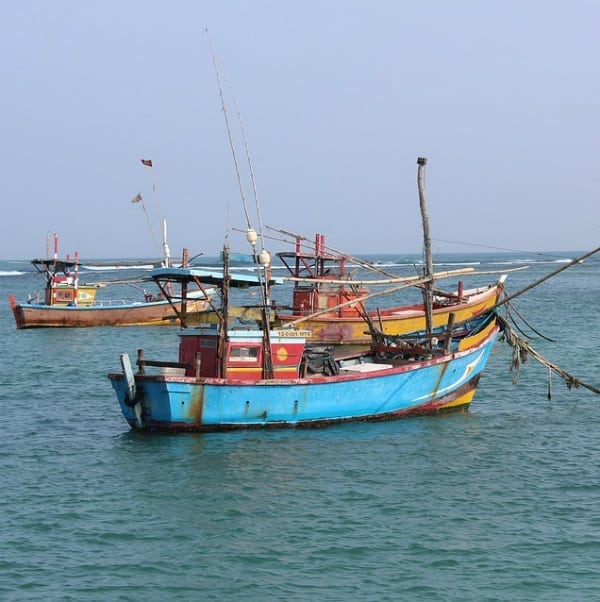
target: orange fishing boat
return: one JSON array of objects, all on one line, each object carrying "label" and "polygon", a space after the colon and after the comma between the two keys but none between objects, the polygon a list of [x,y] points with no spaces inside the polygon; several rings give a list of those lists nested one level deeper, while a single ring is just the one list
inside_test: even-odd
[{"label": "orange fishing boat", "polygon": [[[25,302],[19,303],[13,294],[8,296],[18,329],[57,327],[79,327],[178,324],[181,301],[174,298],[168,298],[159,291],[153,295],[144,290],[139,300],[96,300],[96,293],[107,283],[79,283],[79,270],[80,264],[77,252],[74,259],[59,259],[58,254],[58,237],[54,236],[54,258],[35,259],[31,262],[45,280],[44,293],[32,296]],[[209,307],[207,292],[202,290],[188,291],[187,296],[186,312],[190,317],[205,312]]]},{"label": "orange fishing boat", "polygon": [[[348,272],[347,265],[349,258],[345,255],[328,251],[325,244],[325,237],[317,233],[313,247],[302,246],[303,238],[297,235],[295,250],[277,253],[289,273],[288,279],[294,282],[292,305],[288,310],[280,307],[275,308],[275,326],[296,325],[311,332],[309,341],[327,344],[367,344],[372,340],[364,324],[373,323],[377,329],[386,334],[398,335],[426,329],[425,303],[420,303],[367,311],[364,302],[373,296],[364,283],[353,282]],[[432,328],[447,326],[451,312],[456,322],[463,322],[485,313],[495,305],[504,289],[503,284],[506,276],[502,275],[497,281],[485,286],[466,290],[460,281],[456,290],[452,292],[434,291],[432,306]],[[401,280],[396,278],[396,285]],[[391,279],[384,282],[395,282]]]}]

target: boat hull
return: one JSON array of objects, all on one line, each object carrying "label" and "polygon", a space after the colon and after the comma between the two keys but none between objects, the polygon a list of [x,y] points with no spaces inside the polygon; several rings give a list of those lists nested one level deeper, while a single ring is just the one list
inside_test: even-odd
[{"label": "boat hull", "polygon": [[[135,325],[179,325],[179,320],[171,304],[167,301],[147,302],[103,306],[99,305],[78,307],[54,306],[33,303],[18,304],[12,295],[10,301],[16,324],[18,329],[35,328],[62,327],[130,326]],[[187,315],[192,315],[204,312],[210,307],[205,299],[187,300]]]},{"label": "boat hull", "polygon": [[467,349],[437,358],[395,365],[374,363],[342,368],[339,375],[281,380],[242,381],[211,378],[199,378],[168,374],[135,374],[135,399],[128,398],[130,389],[125,373],[110,374],[109,378],[116,393],[123,414],[132,429],[150,431],[213,431],[252,428],[315,427],[344,421],[389,420],[414,415],[430,414],[466,408],[470,404],[498,333],[498,328],[494,326],[484,340]]},{"label": "boat hull", "polygon": [[[302,316],[277,312],[275,326],[283,327],[288,323],[294,322],[311,333],[310,342],[322,344],[369,344],[371,340],[364,318],[357,312],[355,316],[338,316],[331,312],[299,321]],[[488,289],[468,297],[465,301],[438,305],[432,310],[433,328],[447,326],[449,313],[454,313],[456,322],[463,322],[478,316],[490,310],[497,301],[502,289],[499,285],[492,285]],[[423,304],[416,305],[385,309],[369,313],[377,329],[387,334],[401,335],[426,329],[426,318]]]}]

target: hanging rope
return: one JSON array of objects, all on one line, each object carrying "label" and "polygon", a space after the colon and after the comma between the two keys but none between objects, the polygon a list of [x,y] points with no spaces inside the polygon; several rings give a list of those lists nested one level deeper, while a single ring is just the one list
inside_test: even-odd
[{"label": "hanging rope", "polygon": [[[515,334],[506,320],[500,316],[497,317],[503,329],[503,335],[508,345],[512,348],[511,371],[516,372],[512,382],[516,384],[519,380],[521,365],[527,362],[530,356],[544,366],[548,368],[550,374],[554,373],[564,380],[569,389],[583,387],[596,394],[600,394],[600,389],[578,379],[561,368],[543,356],[532,347],[529,342]],[[551,383],[549,383],[548,394],[549,400],[551,396]]]},{"label": "hanging rope", "polygon": [[512,315],[514,312],[522,322],[534,333],[541,338],[549,342],[554,342],[556,341],[544,335],[529,323],[525,318],[516,308],[513,304],[509,302],[505,305],[506,311],[507,316],[513,324],[514,327],[524,336],[526,336],[524,332],[516,323],[516,321]]}]

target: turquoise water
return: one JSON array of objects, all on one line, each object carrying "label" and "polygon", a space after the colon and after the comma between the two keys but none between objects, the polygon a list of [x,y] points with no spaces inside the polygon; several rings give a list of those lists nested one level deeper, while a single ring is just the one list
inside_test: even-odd
[{"label": "turquoise water", "polygon": [[[518,385],[512,385],[509,348],[501,342],[495,348],[469,413],[368,424],[358,423],[320,429],[166,436],[132,434],[123,418],[105,373],[119,370],[119,354],[144,348],[147,356],[176,355],[176,327],[16,331],[6,296],[11,293],[22,299],[39,284],[26,263],[0,262],[2,357],[0,369],[0,401],[2,406],[0,528],[0,600],[419,600],[428,601],[503,600],[595,600],[600,599],[600,397],[582,388],[570,390],[554,375],[548,400],[548,370],[531,361],[523,366]],[[600,386],[600,318],[596,306],[600,291],[600,263],[592,259],[573,267],[515,300],[514,304],[534,327],[555,343],[532,336],[531,345],[562,368],[595,386]],[[510,274],[506,286],[510,294],[559,266],[554,255],[524,257],[507,254],[437,257],[448,266],[472,265],[478,270],[508,269],[524,263],[531,268]],[[391,269],[410,270],[409,258],[378,258]],[[467,286],[491,281],[494,275],[467,278]]]}]

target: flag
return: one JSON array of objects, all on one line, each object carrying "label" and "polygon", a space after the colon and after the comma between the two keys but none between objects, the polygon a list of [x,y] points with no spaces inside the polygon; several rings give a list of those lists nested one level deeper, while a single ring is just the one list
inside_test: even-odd
[{"label": "flag", "polygon": [[131,201],[131,203],[137,203],[141,201],[142,201],[142,197],[140,193],[138,193]]},{"label": "flag", "polygon": [[152,167],[152,161],[150,160],[146,160],[142,159],[141,161],[143,165],[147,166],[148,167]]}]

